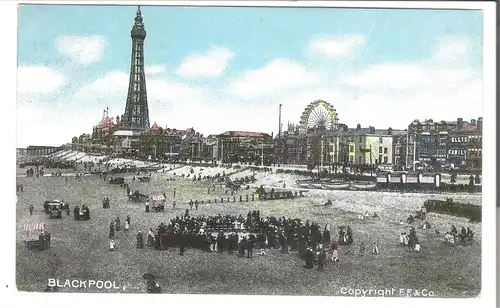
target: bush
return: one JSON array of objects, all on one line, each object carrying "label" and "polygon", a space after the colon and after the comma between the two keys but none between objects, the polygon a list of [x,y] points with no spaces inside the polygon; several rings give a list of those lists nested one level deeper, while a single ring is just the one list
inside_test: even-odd
[{"label": "bush", "polygon": [[427,200],[424,202],[424,206],[428,212],[433,212],[451,215],[456,216],[469,218],[471,222],[481,222],[482,216],[482,211],[481,206],[469,204],[454,202],[452,198],[447,198],[447,201],[437,200]]}]

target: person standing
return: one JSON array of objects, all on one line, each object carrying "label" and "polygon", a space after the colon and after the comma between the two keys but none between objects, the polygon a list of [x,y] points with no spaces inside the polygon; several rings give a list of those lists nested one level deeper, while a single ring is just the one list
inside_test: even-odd
[{"label": "person standing", "polygon": [[311,269],[315,266],[313,265],[314,259],[314,254],[311,248],[307,248],[305,255],[305,268],[307,269]]},{"label": "person standing", "polygon": [[46,247],[45,238],[43,231],[42,230],[39,236],[38,244],[39,246],[37,247],[41,250],[45,250]]},{"label": "person standing", "polygon": [[114,237],[114,222],[112,221],[109,226],[109,237],[110,239]]},{"label": "person standing", "polygon": [[80,211],[78,206],[75,206],[74,211],[74,220],[78,220],[79,212]]},{"label": "person standing", "polygon": [[144,242],[143,235],[141,231],[139,231],[136,236],[136,245],[137,249],[143,249],[144,247]]},{"label": "person standing", "polygon": [[33,213],[34,208],[32,204],[29,206],[29,212],[31,216]]},{"label": "person standing", "polygon": [[44,232],[44,233],[46,249],[49,248],[50,248],[51,240],[51,234],[49,232],[45,231]]},{"label": "person standing", "polygon": [[120,231],[121,227],[121,224],[120,219],[118,216],[115,221],[115,225],[116,231]]},{"label": "person standing", "polygon": [[323,271],[325,263],[326,263],[326,253],[325,249],[321,249],[321,251],[318,257],[318,269],[319,271]]},{"label": "person standing", "polygon": [[253,251],[255,243],[255,239],[253,235],[254,234],[250,234],[249,238],[246,244],[247,254],[247,258],[253,258]]}]

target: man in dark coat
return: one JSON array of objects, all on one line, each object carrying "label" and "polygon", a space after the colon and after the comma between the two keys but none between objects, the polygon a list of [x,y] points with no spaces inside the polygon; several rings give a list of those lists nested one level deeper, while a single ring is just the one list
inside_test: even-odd
[{"label": "man in dark coat", "polygon": [[79,212],[79,207],[77,206],[75,206],[74,211],[74,220],[78,220]]},{"label": "man in dark coat", "polygon": [[473,240],[473,231],[469,228],[471,227],[468,227],[466,233],[466,234],[469,244],[471,244]]},{"label": "man in dark coat", "polygon": [[90,220],[90,211],[88,207],[89,206],[85,206],[84,215],[85,220]]},{"label": "man in dark coat", "polygon": [[45,231],[44,232],[45,242],[46,248],[50,248],[51,238],[51,234],[49,232]]},{"label": "man in dark coat", "polygon": [[29,212],[31,216],[33,213],[34,208],[33,205],[30,205],[29,208]]},{"label": "man in dark coat", "polygon": [[350,227],[351,226],[347,226],[346,234],[347,236],[347,245],[351,245],[353,243],[353,239],[352,230]]},{"label": "man in dark coat", "polygon": [[114,222],[111,222],[109,226],[109,238],[113,238],[114,236]]},{"label": "man in dark coat", "polygon": [[39,236],[39,246],[38,246],[40,250],[45,250],[46,248],[45,237],[43,232],[41,232]]},{"label": "man in dark coat", "polygon": [[465,228],[463,227],[461,228],[460,241],[461,243],[465,244],[467,236],[467,232]]},{"label": "man in dark coat", "polygon": [[255,238],[253,234],[251,234],[250,233],[249,238],[246,244],[247,254],[247,258],[252,258],[253,256],[253,249],[255,245]]},{"label": "man in dark coat", "polygon": [[327,246],[331,245],[330,244],[331,239],[330,238],[330,232],[325,226],[325,230],[323,232],[323,244]]},{"label": "man in dark coat", "polygon": [[325,263],[326,263],[326,251],[323,249],[322,249],[318,257],[318,269],[319,271],[323,271]]},{"label": "man in dark coat", "polygon": [[298,250],[299,256],[302,259],[304,259],[306,255],[306,242],[304,237],[302,235],[299,240]]},{"label": "man in dark coat", "polygon": [[315,266],[313,265],[314,259],[314,254],[311,248],[309,248],[306,250],[305,257],[305,268],[307,269],[311,269]]},{"label": "man in dark coat", "polygon": [[144,242],[143,235],[141,231],[139,231],[136,236],[136,245],[137,249],[143,249],[144,247]]}]

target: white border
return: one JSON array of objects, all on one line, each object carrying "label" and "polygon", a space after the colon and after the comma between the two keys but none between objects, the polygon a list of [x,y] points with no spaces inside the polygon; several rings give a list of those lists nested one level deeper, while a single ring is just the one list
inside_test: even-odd
[{"label": "white border", "polygon": [[374,2],[298,1],[202,1],[38,1],[25,1],[21,3],[40,4],[101,4],[145,5],[238,6],[319,7],[378,7],[403,8],[482,9],[484,22],[483,105],[484,128],[483,145],[483,165],[488,167],[483,170],[482,272],[482,291],[477,299],[396,299],[308,297],[267,297],[225,296],[164,295],[160,296],[142,295],[116,294],[65,294],[21,293],[15,290],[15,235],[15,203],[14,186],[11,180],[15,178],[15,135],[14,131],[15,123],[16,82],[17,60],[16,50],[17,42],[17,5],[20,1],[0,1],[0,27],[3,31],[3,45],[0,51],[3,64],[0,85],[1,101],[4,112],[2,126],[4,149],[0,154],[6,163],[3,167],[1,190],[11,194],[6,198],[2,196],[2,242],[9,245],[6,249],[2,249],[2,280],[0,287],[1,296],[6,307],[28,306],[29,305],[57,307],[101,305],[140,307],[145,304],[162,306],[180,305],[181,307],[195,305],[199,307],[225,305],[273,307],[286,306],[295,306],[312,307],[318,305],[339,305],[352,304],[384,307],[391,306],[420,307],[431,304],[458,307],[466,306],[487,307],[495,301],[496,283],[495,241],[496,175],[496,130],[495,69],[496,65],[495,48],[496,44],[495,25],[495,3],[491,2],[388,2],[380,1]]}]

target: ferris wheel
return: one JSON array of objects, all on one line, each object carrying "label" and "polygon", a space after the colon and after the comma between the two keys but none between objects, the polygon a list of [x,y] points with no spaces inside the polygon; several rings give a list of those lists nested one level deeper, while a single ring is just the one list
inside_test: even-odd
[{"label": "ferris wheel", "polygon": [[308,105],[305,109],[300,119],[300,124],[303,129],[308,132],[311,131],[330,131],[335,129],[337,125],[338,121],[338,115],[336,111],[333,106],[325,101],[321,100],[316,100]]}]

